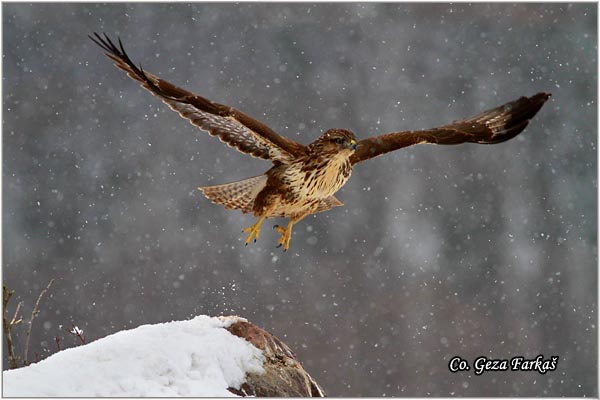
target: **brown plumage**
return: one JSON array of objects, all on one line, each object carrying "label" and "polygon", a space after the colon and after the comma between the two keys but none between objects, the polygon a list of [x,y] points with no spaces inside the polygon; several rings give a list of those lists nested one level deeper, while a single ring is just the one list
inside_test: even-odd
[{"label": "brown plumage", "polygon": [[353,133],[344,129],[330,129],[310,145],[306,146],[281,136],[262,123],[235,109],[209,100],[180,88],[153,75],[136,66],[127,55],[120,40],[118,48],[107,36],[94,35],[91,39],[102,48],[118,67],[194,125],[240,151],[258,158],[272,161],[273,166],[263,175],[228,184],[199,188],[207,198],[230,209],[238,209],[245,213],[252,212],[258,217],[258,221],[243,231],[248,233],[246,244],[259,238],[261,224],[266,217],[289,217],[289,223],[286,228],[275,226],[281,234],[279,245],[288,250],[293,225],[308,215],[343,205],[334,195],[349,179],[353,166],[368,159],[408,146],[425,143],[449,145],[464,143],[497,144],[510,139],[521,133],[551,95],[542,92],[529,97],[523,97],[472,117],[427,130],[394,132],[364,139],[357,143]]}]

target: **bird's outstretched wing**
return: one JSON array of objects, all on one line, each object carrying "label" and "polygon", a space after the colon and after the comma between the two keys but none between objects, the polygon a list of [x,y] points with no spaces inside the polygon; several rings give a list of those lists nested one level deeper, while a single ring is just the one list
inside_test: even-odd
[{"label": "bird's outstretched wing", "polygon": [[306,153],[306,146],[281,136],[264,124],[245,114],[233,108],[214,102],[185,90],[165,81],[135,65],[126,53],[120,40],[118,48],[106,34],[102,37],[96,33],[89,38],[104,50],[106,55],[114,61],[117,67],[127,72],[128,76],[140,82],[143,87],[158,97],[172,109],[196,126],[242,152],[258,158],[275,161],[286,162]]},{"label": "bird's outstretched wing", "polygon": [[425,143],[450,145],[468,142],[483,144],[495,144],[511,139],[524,130],[531,118],[533,118],[550,96],[550,94],[541,92],[529,97],[523,97],[467,119],[456,121],[447,125],[431,129],[418,131],[407,131],[384,134],[359,141],[357,148],[351,159],[352,165],[394,150],[417,144]]}]

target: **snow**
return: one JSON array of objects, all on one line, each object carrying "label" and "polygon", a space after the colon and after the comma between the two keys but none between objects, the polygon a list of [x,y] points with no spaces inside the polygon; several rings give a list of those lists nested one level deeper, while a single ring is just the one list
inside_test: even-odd
[{"label": "snow", "polygon": [[235,396],[226,389],[232,387],[238,388],[244,381],[245,374],[250,372],[261,373],[264,357],[261,351],[245,340],[231,334],[225,328],[241,318],[198,316],[190,320],[140,326],[134,329],[119,332],[85,345],[61,351],[36,364],[18,369],[3,372],[3,397],[139,397],[196,396],[216,397]]},{"label": "snow", "polygon": [[[5,2],[2,6],[4,49],[2,64],[3,121],[2,278],[15,295],[8,307],[11,316],[20,300],[27,318],[41,289],[53,278],[60,278],[43,299],[30,336],[29,357],[52,353],[55,335],[64,336],[62,344],[78,342],[63,330],[77,324],[88,338],[104,337],[125,326],[187,319],[192,315],[240,314],[285,333],[313,377],[333,396],[408,397],[488,396],[523,397],[598,397],[598,28],[598,7],[594,3],[514,2],[431,3],[377,2],[163,2],[92,5],[79,2]],[[518,137],[499,145],[413,146],[356,165],[349,181],[335,196],[346,205],[308,217],[295,225],[289,252],[275,248],[279,235],[271,226],[288,224],[285,219],[267,220],[259,240],[245,248],[242,229],[256,222],[253,216],[212,204],[195,188],[235,181],[265,173],[270,163],[245,156],[191,125],[123,73],[85,36],[95,31],[120,39],[134,62],[175,85],[249,114],[282,135],[306,145],[333,126],[352,130],[362,139],[387,132],[432,128],[523,96],[549,90],[554,95]],[[534,356],[560,355],[559,371],[544,374],[512,373],[483,377],[468,373],[449,374],[447,365],[452,356]],[[23,345],[24,323],[15,332],[16,345]]]}]

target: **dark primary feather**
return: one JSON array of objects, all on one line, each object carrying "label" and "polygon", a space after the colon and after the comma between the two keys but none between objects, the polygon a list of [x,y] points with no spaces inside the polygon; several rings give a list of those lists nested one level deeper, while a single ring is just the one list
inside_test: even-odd
[{"label": "dark primary feather", "polygon": [[[135,65],[126,53],[120,40],[118,48],[105,34],[104,39],[96,33],[89,38],[100,46],[112,60],[132,78],[140,82],[143,87],[159,97],[174,110],[195,125],[240,151],[264,159],[286,163],[306,155],[309,148],[289,139],[281,136],[262,123],[231,107],[225,106],[194,94],[163,80]],[[522,132],[532,118],[549,98],[550,94],[542,92],[530,97],[523,97],[467,119],[456,121],[450,124],[428,130],[395,132],[365,139],[359,142],[356,151],[350,158],[351,163],[355,164],[391,151],[416,144],[425,143],[450,145],[468,142],[484,144],[494,144],[508,140]]]},{"label": "dark primary feather", "polygon": [[407,131],[384,134],[359,141],[356,152],[350,157],[351,163],[355,164],[397,149],[417,144],[426,143],[448,145],[459,144],[469,142],[483,144],[495,144],[511,139],[524,130],[531,118],[533,118],[550,96],[550,94],[541,92],[529,97],[523,97],[467,119],[456,121],[447,125],[431,129],[419,131]]},{"label": "dark primary feather", "polygon": [[222,141],[244,153],[263,159],[285,162],[306,153],[306,147],[296,142],[281,136],[259,121],[233,108],[214,102],[185,90],[165,81],[135,65],[126,53],[120,39],[118,48],[106,34],[102,37],[96,33],[89,38],[104,50],[106,55],[114,61],[116,66],[127,72],[128,76],[140,82],[142,86],[160,98],[171,108],[196,126],[206,131],[212,136],[216,136]]}]

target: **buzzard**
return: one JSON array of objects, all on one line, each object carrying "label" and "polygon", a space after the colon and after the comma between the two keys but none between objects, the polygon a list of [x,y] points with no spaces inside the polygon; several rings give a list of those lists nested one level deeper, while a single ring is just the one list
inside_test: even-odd
[{"label": "buzzard", "polygon": [[542,91],[530,97],[523,97],[469,118],[431,129],[389,133],[363,139],[357,142],[354,134],[349,130],[336,128],[328,130],[311,144],[303,145],[280,135],[264,124],[234,108],[217,103],[178,87],[136,66],[126,53],[120,39],[117,47],[105,33],[103,38],[96,33],[89,38],[102,48],[115,65],[194,125],[243,153],[272,162],[272,167],[262,175],[231,183],[199,188],[208,199],[229,209],[237,209],[245,213],[252,213],[259,219],[254,224],[242,231],[248,234],[245,241],[246,245],[258,239],[263,221],[270,217],[281,217],[290,218],[287,227],[274,226],[282,234],[277,244],[288,250],[294,224],[309,215],[343,205],[334,195],[349,179],[354,165],[391,151],[413,145],[426,143],[448,145],[465,143],[494,144],[506,141],[521,133],[551,95]]}]

